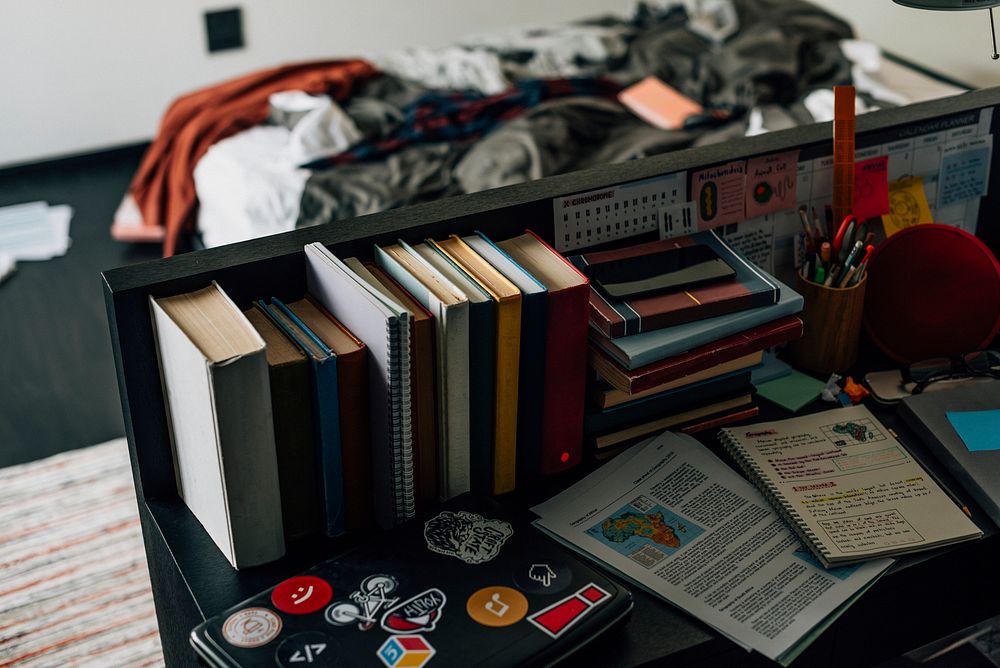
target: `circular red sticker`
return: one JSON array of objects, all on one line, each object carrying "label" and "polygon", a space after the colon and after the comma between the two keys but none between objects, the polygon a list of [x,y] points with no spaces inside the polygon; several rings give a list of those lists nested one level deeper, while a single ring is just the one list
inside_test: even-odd
[{"label": "circular red sticker", "polygon": [[271,599],[274,606],[283,612],[290,614],[307,614],[315,612],[321,609],[329,603],[333,594],[332,587],[323,579],[313,576],[296,576],[288,579],[276,586],[272,592]]}]

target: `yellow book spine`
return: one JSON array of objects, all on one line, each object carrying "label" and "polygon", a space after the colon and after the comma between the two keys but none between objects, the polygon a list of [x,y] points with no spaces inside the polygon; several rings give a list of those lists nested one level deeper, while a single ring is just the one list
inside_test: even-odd
[{"label": "yellow book spine", "polygon": [[520,295],[497,300],[496,389],[493,494],[503,494],[514,490],[515,484],[517,429],[517,419],[521,317]]}]

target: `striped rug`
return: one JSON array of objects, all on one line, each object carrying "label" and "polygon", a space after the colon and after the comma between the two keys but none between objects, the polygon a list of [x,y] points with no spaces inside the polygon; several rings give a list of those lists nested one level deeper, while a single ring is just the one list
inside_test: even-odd
[{"label": "striped rug", "polygon": [[0,668],[11,666],[159,666],[163,664],[125,442],[119,440],[0,470]]}]

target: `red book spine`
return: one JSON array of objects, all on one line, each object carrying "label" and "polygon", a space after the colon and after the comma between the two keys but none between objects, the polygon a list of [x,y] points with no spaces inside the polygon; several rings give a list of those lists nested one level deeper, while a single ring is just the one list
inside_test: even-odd
[{"label": "red book spine", "polygon": [[796,316],[787,316],[780,319],[696,348],[688,352],[630,371],[614,362],[628,379],[628,388],[619,388],[631,393],[636,393],[746,355],[800,338],[803,334],[804,328],[802,320]]},{"label": "red book spine", "polygon": [[578,465],[582,458],[583,423],[587,366],[587,347],[589,323],[589,301],[590,287],[588,279],[539,237],[529,230],[534,237],[580,276],[582,282],[578,285],[549,293],[547,307],[547,334],[543,408],[541,469],[543,474],[554,474]]},{"label": "red book spine", "polygon": [[[688,292],[682,291],[622,302],[641,318],[642,332],[656,330],[701,319],[709,318],[755,307],[754,296],[740,283],[724,283],[717,286],[709,286],[715,290],[702,289],[697,298]],[[592,289],[590,300],[591,321],[610,339],[626,336],[626,320],[598,293]]]}]

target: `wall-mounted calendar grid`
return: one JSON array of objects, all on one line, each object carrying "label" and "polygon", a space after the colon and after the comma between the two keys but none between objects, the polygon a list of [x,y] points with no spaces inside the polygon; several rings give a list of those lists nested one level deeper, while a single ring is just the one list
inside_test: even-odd
[{"label": "wall-mounted calendar grid", "polygon": [[[946,122],[924,124],[901,129],[892,141],[856,149],[856,161],[888,155],[888,178],[890,182],[908,176],[922,176],[925,193],[936,222],[952,225],[974,233],[979,214],[980,196],[986,194],[992,137],[990,133],[993,108],[986,108]],[[554,199],[553,206],[556,249],[565,252],[658,230],[662,238],[685,235],[698,231],[692,203],[687,201],[687,173],[680,172],[623,185]],[[791,209],[724,226],[719,231],[725,240],[766,271],[788,276],[792,263],[794,238],[801,229],[797,211]],[[832,155],[798,161],[797,204],[822,212],[832,201]],[[947,192],[939,192],[940,183],[946,184]]]},{"label": "wall-mounted calendar grid", "polygon": [[650,232],[657,232],[662,208],[688,199],[686,172],[680,172],[594,191],[553,199],[556,249],[563,252]]}]

